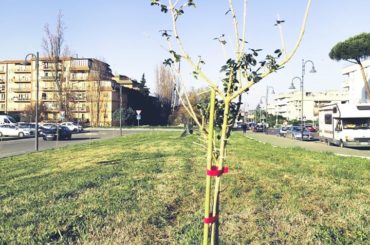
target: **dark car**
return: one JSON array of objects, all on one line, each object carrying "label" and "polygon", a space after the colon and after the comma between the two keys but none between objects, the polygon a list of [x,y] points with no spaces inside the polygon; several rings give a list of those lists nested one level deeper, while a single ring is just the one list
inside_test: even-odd
[{"label": "dark car", "polygon": [[[70,140],[72,137],[72,133],[67,127],[61,126],[53,126],[49,128],[44,128],[42,131],[42,136],[45,141],[52,140],[65,140],[63,139]],[[57,135],[58,132],[58,137]]]},{"label": "dark car", "polygon": [[264,132],[264,126],[262,125],[256,125],[253,130],[255,132]]}]

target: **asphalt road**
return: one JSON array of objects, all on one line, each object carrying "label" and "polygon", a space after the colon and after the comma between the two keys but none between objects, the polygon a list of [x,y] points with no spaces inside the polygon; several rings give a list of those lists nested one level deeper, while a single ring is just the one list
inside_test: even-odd
[{"label": "asphalt road", "polygon": [[[52,141],[45,141],[39,136],[39,149],[40,151],[53,148],[60,147],[70,144],[75,144],[94,141],[95,140],[107,139],[115,137],[120,136],[120,132],[118,129],[114,130],[109,130],[91,129],[82,133],[74,134],[72,136],[72,140]],[[0,142],[0,157],[4,157],[22,154],[35,151],[35,138],[14,139],[4,138],[4,140]],[[145,129],[143,130],[123,130],[123,135],[126,135],[146,131]]]},{"label": "asphalt road", "polygon": [[299,147],[304,148],[311,151],[326,152],[331,152],[337,155],[348,156],[360,157],[370,159],[370,149],[366,148],[341,148],[337,146],[329,146],[322,142],[318,141],[303,141],[291,139],[274,135],[267,134],[263,133],[255,133],[248,131],[246,135],[248,137],[264,143],[269,143],[275,146],[283,147],[287,148],[294,147]]}]

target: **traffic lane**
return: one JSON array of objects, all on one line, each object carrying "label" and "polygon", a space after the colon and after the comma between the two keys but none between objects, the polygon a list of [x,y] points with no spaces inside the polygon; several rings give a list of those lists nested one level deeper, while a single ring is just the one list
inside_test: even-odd
[{"label": "traffic lane", "polygon": [[342,148],[335,146],[329,146],[317,140],[315,141],[304,141],[291,139],[284,137],[279,137],[279,136],[260,133],[254,133],[249,131],[246,136],[258,141],[272,144],[272,145],[281,147],[285,148],[300,147],[311,151],[326,152],[331,152],[338,155],[351,156],[370,158],[370,150],[361,148]]},{"label": "traffic lane", "polygon": [[[61,147],[71,144],[77,144],[92,141],[113,138],[121,135],[119,130],[91,130],[81,133],[73,134],[71,140],[51,141],[45,141],[39,136],[39,149],[40,151],[54,148]],[[0,157],[4,157],[17,155],[35,151],[35,138],[25,138],[23,139],[11,140],[0,142]],[[135,133],[144,132],[139,130],[135,131],[127,131],[123,130],[123,135],[126,135]]]}]

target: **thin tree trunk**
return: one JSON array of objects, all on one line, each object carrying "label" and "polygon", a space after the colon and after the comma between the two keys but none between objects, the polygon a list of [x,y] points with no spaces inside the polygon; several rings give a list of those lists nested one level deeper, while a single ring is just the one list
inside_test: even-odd
[{"label": "thin tree trunk", "polygon": [[370,98],[370,89],[369,85],[365,72],[364,68],[361,62],[360,61],[356,62],[360,65],[361,74],[364,84],[366,90],[367,98],[365,99],[369,100]]}]

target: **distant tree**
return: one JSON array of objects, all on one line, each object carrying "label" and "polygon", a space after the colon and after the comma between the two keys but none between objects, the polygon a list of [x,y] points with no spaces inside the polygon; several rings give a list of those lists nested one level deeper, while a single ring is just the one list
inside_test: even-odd
[{"label": "distant tree", "polygon": [[155,93],[161,102],[161,103],[170,105],[174,95],[174,92],[175,76],[167,66],[161,65],[156,71],[156,91]]},{"label": "distant tree", "polygon": [[178,80],[178,76],[171,69],[167,67],[162,64],[159,68],[156,69],[156,91],[155,93],[164,109],[164,111],[169,119],[169,124],[175,123],[176,116],[176,112],[179,108],[179,98],[178,93],[180,90],[180,83]]},{"label": "distant tree", "polygon": [[58,12],[56,23],[56,29],[54,33],[50,30],[49,24],[45,24],[44,29],[45,35],[42,42],[42,46],[44,51],[47,58],[47,61],[53,64],[52,69],[52,75],[58,90],[58,102],[60,111],[66,107],[66,101],[63,97],[63,83],[66,81],[63,77],[63,70],[60,66],[61,58],[68,55],[69,51],[68,47],[64,45],[64,34],[66,27],[63,21],[63,15],[61,11]]},{"label": "distant tree", "polygon": [[142,76],[141,80],[139,84],[139,89],[140,93],[142,93],[144,95],[148,96],[150,93],[149,88],[147,88],[146,83],[145,73],[143,73]]},{"label": "distant tree", "polygon": [[[129,125],[129,122],[134,120],[131,119],[134,119],[136,114],[136,112],[130,107],[126,108],[122,108],[122,125]],[[117,109],[113,114],[113,120],[115,125],[119,125],[120,115],[120,109]]]},{"label": "distant tree", "polygon": [[[91,121],[92,125],[101,126],[102,122],[101,121],[101,115],[105,114],[107,109],[106,105],[107,101],[107,98],[103,96],[103,94],[108,85],[110,79],[112,75],[110,69],[104,61],[104,58],[100,58],[102,61],[96,59],[92,64],[91,70],[88,77],[89,82],[88,89],[88,99],[90,103],[90,108]],[[105,123],[105,118],[103,123]]]},{"label": "distant tree", "polygon": [[367,99],[370,99],[370,88],[366,76],[362,62],[364,60],[370,57],[370,33],[361,33],[361,34],[351,37],[346,40],[342,42],[337,43],[331,50],[329,54],[330,58],[337,61],[344,60],[359,65],[360,67],[362,78],[366,89]]},{"label": "distant tree", "polygon": [[[34,122],[35,118],[35,106],[31,105],[27,105],[24,110],[20,115],[20,121],[25,122]],[[45,106],[40,103],[39,102],[38,110],[41,119],[43,118],[45,111],[46,111]]]}]

